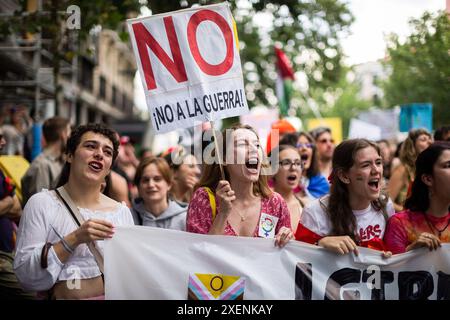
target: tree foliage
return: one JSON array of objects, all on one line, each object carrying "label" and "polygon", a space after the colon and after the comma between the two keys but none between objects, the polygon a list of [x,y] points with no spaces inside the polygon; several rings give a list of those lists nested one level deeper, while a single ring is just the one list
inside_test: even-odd
[{"label": "tree foliage", "polygon": [[[354,19],[346,4],[337,0],[276,0],[272,1],[258,0],[241,0],[229,2],[237,25],[240,43],[240,52],[246,86],[247,97],[250,107],[257,105],[276,106],[275,86],[276,74],[273,45],[278,42],[292,62],[297,75],[306,85],[303,89],[297,88],[295,107],[299,110],[307,110],[306,102],[316,91],[330,90],[337,85],[343,74],[341,59],[343,55],[340,40],[347,32]],[[57,13],[64,12],[67,6],[73,4],[78,5],[81,10],[81,26],[79,37],[86,37],[94,26],[99,25],[114,29],[125,21],[128,13],[133,10],[136,17],[139,8],[146,1],[132,0],[121,1],[117,0],[108,1],[94,0],[86,1],[50,0],[44,2],[44,9],[53,13],[47,16],[40,16],[33,14],[26,18],[17,16],[17,20],[2,28],[15,28],[17,32],[33,32],[43,27],[48,31],[53,42],[53,51],[56,65],[61,53],[67,55],[67,51],[61,50],[61,43],[66,35],[60,33],[63,16]],[[146,5],[155,14],[177,10],[196,5],[205,5],[222,2],[224,0],[167,0],[165,1],[148,1]]]},{"label": "tree foliage", "polygon": [[[277,102],[274,91],[276,78],[275,59],[273,48],[274,44],[278,42],[291,60],[295,71],[308,82],[308,89],[325,88],[335,85],[342,75],[341,60],[343,54],[340,44],[340,38],[345,35],[354,19],[346,4],[336,0],[278,0],[272,1],[252,0],[250,1],[232,1],[231,6],[237,25],[240,44],[240,53],[246,86],[247,98],[251,106],[260,105],[275,106]],[[217,3],[223,1],[173,1],[150,1],[148,7],[155,13],[167,12],[196,4],[203,5]]]},{"label": "tree foliage", "polygon": [[[319,87],[311,90],[311,97],[309,103],[315,103],[320,110],[322,117],[338,117],[342,119],[343,138],[348,136],[350,120],[357,117],[362,112],[367,110],[373,106],[372,101],[365,100],[359,97],[361,86],[357,81],[348,79],[347,74],[352,71],[350,69],[343,67],[342,74],[338,82],[335,86],[323,89]],[[314,118],[315,116],[310,107],[303,111],[303,118]]]},{"label": "tree foliage", "polygon": [[128,14],[137,15],[141,6],[138,0],[113,0],[109,1],[95,0],[84,1],[82,0],[52,0],[42,1],[42,10],[28,12],[28,0],[21,0],[19,3],[19,9],[15,11],[13,16],[2,20],[0,23],[0,31],[3,36],[14,34],[36,33],[40,30],[46,31],[50,36],[64,31],[64,22],[69,15],[66,11],[69,6],[74,5],[79,6],[81,15],[79,34],[82,38],[86,38],[93,27],[98,25],[115,30],[121,24],[126,20]]},{"label": "tree foliage", "polygon": [[433,104],[434,128],[450,123],[450,20],[446,13],[442,12],[434,13],[425,12],[421,18],[409,20],[413,31],[403,43],[396,34],[389,35],[388,44],[389,59],[386,64],[391,70],[390,78],[384,85],[386,103],[391,106],[417,102],[429,102]]}]

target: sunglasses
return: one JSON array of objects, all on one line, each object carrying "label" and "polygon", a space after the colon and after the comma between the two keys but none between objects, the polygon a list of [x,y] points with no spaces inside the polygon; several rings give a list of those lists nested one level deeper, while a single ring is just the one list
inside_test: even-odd
[{"label": "sunglasses", "polygon": [[322,139],[318,141],[318,143],[323,144],[328,143],[328,142],[333,144],[335,142],[334,139]]}]

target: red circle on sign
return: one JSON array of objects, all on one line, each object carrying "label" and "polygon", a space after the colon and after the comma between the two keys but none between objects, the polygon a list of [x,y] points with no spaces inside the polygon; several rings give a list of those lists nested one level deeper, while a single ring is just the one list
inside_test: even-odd
[{"label": "red circle on sign", "polygon": [[[187,35],[190,48],[193,56],[198,65],[203,72],[209,75],[216,76],[226,73],[233,65],[233,34],[229,27],[229,26],[225,19],[219,14],[210,10],[202,10],[192,15],[189,21],[187,29]],[[196,32],[199,24],[204,21],[213,21],[220,29],[224,37],[227,50],[225,58],[222,62],[216,65],[213,65],[204,60],[200,53],[197,42]]]}]

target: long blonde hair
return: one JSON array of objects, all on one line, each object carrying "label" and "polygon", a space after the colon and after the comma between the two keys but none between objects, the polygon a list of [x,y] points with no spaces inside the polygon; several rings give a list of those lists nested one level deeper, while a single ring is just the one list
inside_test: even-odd
[{"label": "long blonde hair", "polygon": [[[219,164],[216,161],[212,164],[205,164],[203,167],[203,171],[199,183],[195,186],[195,190],[201,187],[208,187],[214,191],[217,187],[218,184],[221,179],[221,173]],[[260,174],[257,182],[253,184],[253,191],[254,195],[263,196],[261,197],[267,198],[271,196],[273,192],[269,187],[267,180],[267,176]],[[255,130],[249,125],[236,124],[230,128],[222,131],[223,142],[222,147],[222,159],[226,159],[227,149],[227,145],[226,130],[230,130],[235,131],[239,129],[245,129],[249,130],[255,134],[259,141],[259,137]],[[230,179],[229,173],[228,173],[225,165],[224,168],[225,179],[229,181]],[[267,166],[261,158],[262,166]],[[215,156],[215,149],[212,154]]]}]

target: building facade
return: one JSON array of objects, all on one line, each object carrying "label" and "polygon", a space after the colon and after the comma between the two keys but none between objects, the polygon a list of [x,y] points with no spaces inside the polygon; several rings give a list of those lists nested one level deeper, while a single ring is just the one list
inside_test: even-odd
[{"label": "building facade", "polygon": [[[97,29],[91,32],[88,38],[80,43],[75,30],[61,30],[61,43],[58,48],[63,54],[56,68],[52,40],[44,30],[30,34],[10,34],[0,37],[0,107],[4,110],[17,105],[27,106],[35,119],[40,121],[55,115],[70,118],[72,124],[76,125],[91,122],[99,122],[111,124],[120,119],[137,119],[139,113],[134,104],[134,78],[136,71],[135,60],[130,45],[122,41],[115,31]],[[30,13],[49,14],[42,9],[42,1],[36,0],[28,1],[26,8],[21,8],[18,0],[2,0],[0,4],[0,17],[6,20],[19,10],[25,16]],[[56,82],[61,88],[56,99]],[[78,55],[67,55],[68,52],[80,52]]]}]

